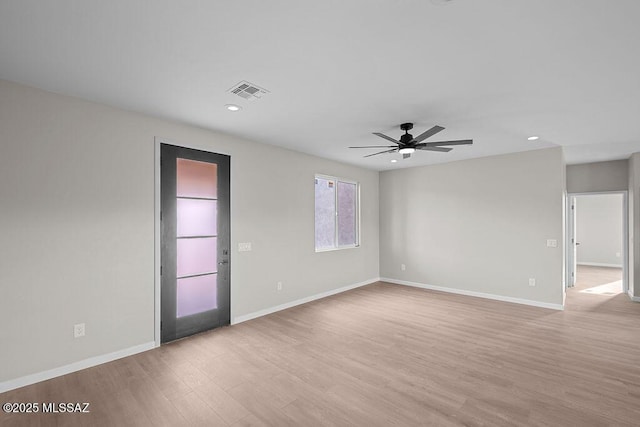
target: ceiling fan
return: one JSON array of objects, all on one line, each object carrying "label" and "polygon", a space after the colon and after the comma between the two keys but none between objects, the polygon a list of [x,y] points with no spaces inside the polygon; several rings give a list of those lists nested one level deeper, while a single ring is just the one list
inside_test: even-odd
[{"label": "ceiling fan", "polygon": [[466,145],[470,145],[474,142],[471,139],[433,142],[421,142],[445,129],[440,126],[435,126],[414,138],[408,131],[413,128],[413,123],[404,123],[399,126],[406,133],[401,136],[400,140],[397,140],[381,133],[376,132],[372,133],[395,144],[394,146],[371,146],[349,147],[350,148],[387,148],[387,150],[382,151],[364,156],[364,158],[386,153],[398,152],[402,154],[404,159],[408,158],[417,150],[429,151],[450,152],[453,148],[443,146]]}]

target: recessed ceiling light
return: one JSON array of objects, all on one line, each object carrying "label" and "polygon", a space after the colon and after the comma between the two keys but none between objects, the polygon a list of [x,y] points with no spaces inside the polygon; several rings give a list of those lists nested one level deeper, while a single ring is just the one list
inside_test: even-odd
[{"label": "recessed ceiling light", "polygon": [[237,105],[233,104],[226,104],[225,107],[227,110],[232,111],[237,111],[241,110],[241,107]]},{"label": "recessed ceiling light", "polygon": [[534,141],[539,139],[539,137],[537,136],[531,136],[527,138],[530,141]]},{"label": "recessed ceiling light", "polygon": [[392,159],[391,162],[391,163],[395,163],[398,161],[396,159]]},{"label": "recessed ceiling light", "polygon": [[415,152],[416,151],[415,148],[409,147],[404,147],[406,148],[401,148],[399,151],[399,153],[404,154],[410,154]]}]

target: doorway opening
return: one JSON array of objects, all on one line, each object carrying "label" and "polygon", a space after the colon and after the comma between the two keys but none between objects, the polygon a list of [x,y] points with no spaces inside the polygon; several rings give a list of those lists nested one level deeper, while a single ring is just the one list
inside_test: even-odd
[{"label": "doorway opening", "polygon": [[568,195],[567,212],[567,297],[591,295],[595,298],[612,298],[628,291],[627,271],[628,252],[627,192],[608,192],[606,193],[577,193]]}]

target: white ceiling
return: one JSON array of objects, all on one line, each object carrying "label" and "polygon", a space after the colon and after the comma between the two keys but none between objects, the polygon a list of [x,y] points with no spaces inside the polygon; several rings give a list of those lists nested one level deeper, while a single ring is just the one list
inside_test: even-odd
[{"label": "white ceiling", "polygon": [[[0,0],[0,78],[149,114],[177,120],[258,141],[379,170],[436,163],[562,145],[568,164],[625,158],[640,148],[640,1],[634,0],[319,0],[240,0],[230,1],[180,0]],[[361,156],[376,151],[348,149],[352,145],[388,145],[371,132],[382,132],[397,138],[401,133],[399,123],[415,122],[414,136],[438,123],[447,129],[427,141],[472,138],[475,145],[457,147],[449,153],[418,152],[409,160],[390,163],[399,154],[387,154],[365,159]],[[251,103],[226,91],[243,79],[268,89],[271,93]],[[243,106],[243,110],[234,114],[223,107],[230,102]],[[528,142],[527,136],[541,135],[537,142]]]}]

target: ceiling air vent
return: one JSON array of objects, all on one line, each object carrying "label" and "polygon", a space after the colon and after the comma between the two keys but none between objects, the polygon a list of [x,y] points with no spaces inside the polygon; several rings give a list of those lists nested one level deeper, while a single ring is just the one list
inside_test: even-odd
[{"label": "ceiling air vent", "polygon": [[270,92],[252,83],[246,81],[242,81],[235,85],[227,91],[250,101],[261,98],[265,94]]}]

